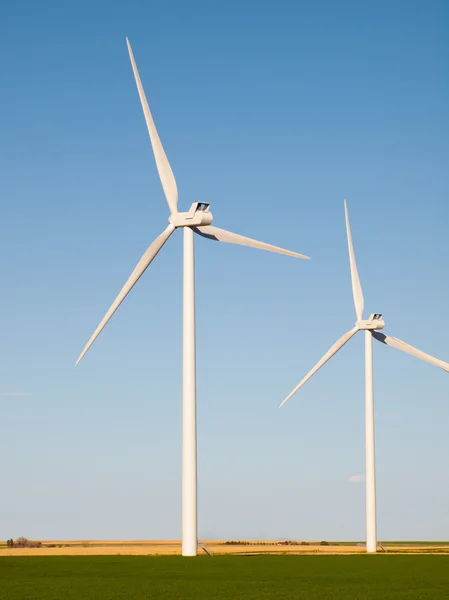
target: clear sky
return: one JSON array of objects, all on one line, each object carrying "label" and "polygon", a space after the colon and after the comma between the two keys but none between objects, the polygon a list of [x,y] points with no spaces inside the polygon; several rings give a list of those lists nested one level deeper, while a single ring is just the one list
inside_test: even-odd
[{"label": "clear sky", "polygon": [[[342,199],[347,198],[366,312],[384,312],[385,332],[449,361],[449,241],[449,4],[443,0],[274,2],[137,1],[25,1],[3,6],[0,43],[1,294],[0,389],[1,458],[0,537],[180,539],[182,234],[174,235],[79,366],[74,361],[147,246],[165,228],[168,215],[127,54],[125,36],[129,36],[153,114],[177,180],[183,211],[194,201],[210,201],[216,225],[312,256],[311,262],[196,239],[198,399],[199,529],[200,538],[364,539],[364,485],[356,482],[364,472],[363,336],[357,336],[280,411],[277,405],[337,338],[354,324]],[[449,374],[378,343],[374,348],[379,535],[381,539],[449,539]]]}]

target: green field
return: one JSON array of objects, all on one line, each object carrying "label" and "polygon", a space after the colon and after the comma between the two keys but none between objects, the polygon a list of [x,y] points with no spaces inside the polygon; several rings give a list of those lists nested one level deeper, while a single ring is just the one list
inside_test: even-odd
[{"label": "green field", "polygon": [[152,557],[130,556],[104,557],[0,557],[0,595],[2,600],[137,600],[155,599],[230,600],[305,599],[309,600],[372,599],[436,600],[449,598],[449,557],[439,556],[358,555],[354,556],[222,556],[187,559],[180,557]]}]

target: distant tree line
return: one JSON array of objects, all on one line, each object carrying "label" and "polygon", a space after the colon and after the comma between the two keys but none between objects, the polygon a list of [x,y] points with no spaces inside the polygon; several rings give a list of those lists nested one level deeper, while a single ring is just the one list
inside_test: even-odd
[{"label": "distant tree line", "polygon": [[299,545],[309,545],[309,542],[303,541],[285,540],[286,541],[281,541],[277,542],[279,546],[280,545],[288,545],[292,546]]},{"label": "distant tree line", "polygon": [[[259,541],[245,541],[241,540],[239,541],[232,540],[223,542],[227,545],[242,545],[246,546],[261,545],[274,545],[272,544],[283,545],[295,546],[297,545],[306,546],[310,545],[310,542],[289,540],[273,542]],[[326,541],[321,541],[318,545],[324,546],[328,546],[330,542]],[[331,545],[338,545],[336,542]]]},{"label": "distant tree line", "polygon": [[[273,542],[271,541],[244,541],[240,540],[240,541],[231,540],[223,542],[227,545],[243,545],[247,546],[252,545],[271,545],[275,544],[280,545],[309,545],[309,542],[303,541],[299,541],[289,540]],[[326,544],[327,542],[322,543],[322,545]]]},{"label": "distant tree line", "polygon": [[42,543],[39,541],[31,541],[24,537],[18,537],[15,541],[11,538],[12,539],[8,539],[6,543],[8,548],[15,548],[13,547],[22,548],[37,548],[42,546]]},{"label": "distant tree line", "polygon": [[232,540],[230,541],[223,542],[227,545],[247,545],[245,546],[252,545],[263,545],[272,544],[272,542],[267,542],[259,541],[261,542],[255,541],[242,541],[244,540],[239,541]]}]

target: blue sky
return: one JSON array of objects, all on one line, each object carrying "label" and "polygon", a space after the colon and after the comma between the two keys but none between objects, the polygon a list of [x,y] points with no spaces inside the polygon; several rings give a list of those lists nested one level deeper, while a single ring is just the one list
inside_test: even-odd
[{"label": "blue sky", "polygon": [[[312,256],[309,262],[198,239],[196,244],[199,492],[199,533],[202,538],[364,539],[364,485],[348,481],[364,472],[363,337],[356,337],[280,411],[279,402],[354,320],[342,201],[347,198],[366,312],[384,312],[385,332],[449,361],[448,285],[449,161],[449,9],[446,1],[314,2],[130,2],[23,2],[4,6],[0,44],[1,70],[0,157],[2,189],[1,252],[0,420],[2,433],[0,537],[179,539],[180,531],[182,235],[175,234],[77,369],[74,361],[146,247],[166,225],[168,213],[154,163],[126,49],[125,36],[130,38],[153,114],[177,180],[182,210],[195,201],[211,202],[216,225]],[[448,539],[449,375],[396,350],[374,346],[379,535],[381,539]]]}]

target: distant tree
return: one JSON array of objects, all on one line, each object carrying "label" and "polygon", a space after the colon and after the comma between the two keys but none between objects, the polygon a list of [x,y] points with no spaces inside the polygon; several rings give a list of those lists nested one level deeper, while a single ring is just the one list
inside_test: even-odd
[{"label": "distant tree", "polygon": [[21,536],[17,538],[15,542],[15,545],[19,547],[27,547],[29,543],[29,540],[26,538],[22,536]]}]

